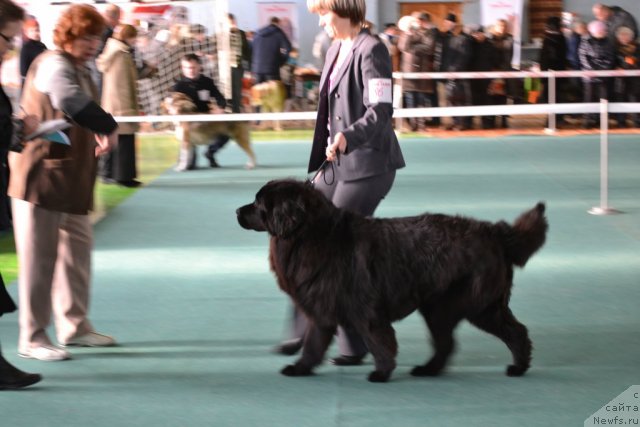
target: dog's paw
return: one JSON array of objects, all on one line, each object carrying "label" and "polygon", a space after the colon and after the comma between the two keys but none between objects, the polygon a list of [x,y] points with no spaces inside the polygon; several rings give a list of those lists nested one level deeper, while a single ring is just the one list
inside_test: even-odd
[{"label": "dog's paw", "polygon": [[390,379],[391,372],[378,371],[376,370],[377,371],[372,371],[368,376],[368,380],[369,382],[380,383],[386,382]]},{"label": "dog's paw", "polygon": [[425,364],[427,365],[422,365],[416,366],[411,370],[410,375],[420,377],[429,376],[439,376],[442,372],[442,367],[437,367],[430,363]]},{"label": "dog's paw", "polygon": [[287,365],[281,370],[281,374],[292,377],[295,376],[308,376],[312,375],[312,371],[310,368],[306,368],[299,365]]},{"label": "dog's paw", "polygon": [[512,377],[516,377],[523,376],[528,369],[528,366],[510,365],[509,364],[506,371],[506,375]]}]

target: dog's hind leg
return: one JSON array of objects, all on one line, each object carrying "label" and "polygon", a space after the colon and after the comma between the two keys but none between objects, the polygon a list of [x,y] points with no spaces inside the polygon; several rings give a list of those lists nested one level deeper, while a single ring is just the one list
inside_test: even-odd
[{"label": "dog's hind leg", "polygon": [[509,308],[503,301],[499,301],[485,309],[481,314],[471,317],[468,319],[472,324],[485,331],[499,338],[505,343],[512,353],[513,359],[513,364],[508,366],[506,372],[507,376],[521,376],[527,371],[530,366],[532,348],[532,344],[529,338],[527,328],[517,320]]},{"label": "dog's hind leg", "polygon": [[396,359],[398,348],[394,330],[390,323],[385,325],[374,326],[362,334],[369,350],[374,357],[375,365],[375,370],[369,373],[368,380],[371,382],[387,382],[396,366]]},{"label": "dog's hind leg", "polygon": [[235,132],[233,134],[234,139],[240,148],[246,153],[249,158],[248,162],[244,165],[246,169],[254,169],[257,163],[255,154],[252,148],[250,140],[250,131],[248,123],[237,123]]},{"label": "dog's hind leg", "polygon": [[302,356],[292,365],[285,366],[281,371],[282,374],[288,376],[307,376],[312,374],[312,369],[321,363],[336,331],[336,327],[319,327],[310,321],[304,340]]},{"label": "dog's hind leg", "polygon": [[419,310],[425,320],[432,337],[432,342],[434,349],[434,354],[426,364],[417,366],[412,369],[411,375],[416,376],[436,376],[440,374],[444,368],[455,346],[455,342],[453,336],[454,329],[462,318],[457,313],[452,304],[445,304],[441,301],[437,304],[433,304],[422,306]]}]

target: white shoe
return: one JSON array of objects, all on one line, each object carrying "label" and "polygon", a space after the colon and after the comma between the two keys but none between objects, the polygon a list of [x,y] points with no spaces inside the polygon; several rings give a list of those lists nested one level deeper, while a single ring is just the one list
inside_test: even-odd
[{"label": "white shoe", "polygon": [[96,347],[101,347],[112,346],[116,344],[115,339],[109,336],[105,335],[95,332],[90,332],[84,335],[70,339],[66,344],[63,344],[64,347],[69,346]]},{"label": "white shoe", "polygon": [[19,350],[18,355],[24,358],[35,359],[43,361],[59,361],[64,360],[71,359],[71,355],[65,350],[51,345],[40,345],[40,346]]}]

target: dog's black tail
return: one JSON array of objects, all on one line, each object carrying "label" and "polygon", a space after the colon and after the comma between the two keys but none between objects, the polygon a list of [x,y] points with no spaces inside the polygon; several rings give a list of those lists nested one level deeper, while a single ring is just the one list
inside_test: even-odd
[{"label": "dog's black tail", "polygon": [[523,213],[515,220],[514,224],[503,228],[503,243],[505,250],[505,255],[511,263],[520,267],[524,267],[530,257],[538,250],[542,247],[545,241],[548,224],[545,215],[545,203],[539,202],[535,207],[530,210]]}]

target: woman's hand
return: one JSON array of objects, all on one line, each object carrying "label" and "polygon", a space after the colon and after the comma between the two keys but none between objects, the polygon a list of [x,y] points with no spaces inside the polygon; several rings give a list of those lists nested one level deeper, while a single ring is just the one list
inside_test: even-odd
[{"label": "woman's hand", "polygon": [[107,153],[116,147],[117,143],[117,132],[115,131],[108,135],[95,135],[95,137],[97,144],[95,151],[96,156],[100,156]]},{"label": "woman's hand", "polygon": [[327,161],[335,161],[340,153],[344,153],[346,149],[347,141],[343,133],[340,132],[335,135],[333,143],[326,148],[326,157]]},{"label": "woman's hand", "polygon": [[23,130],[22,134],[26,136],[31,134],[34,133],[40,124],[40,120],[34,115],[25,115],[25,116],[21,118],[21,119],[23,123]]}]

